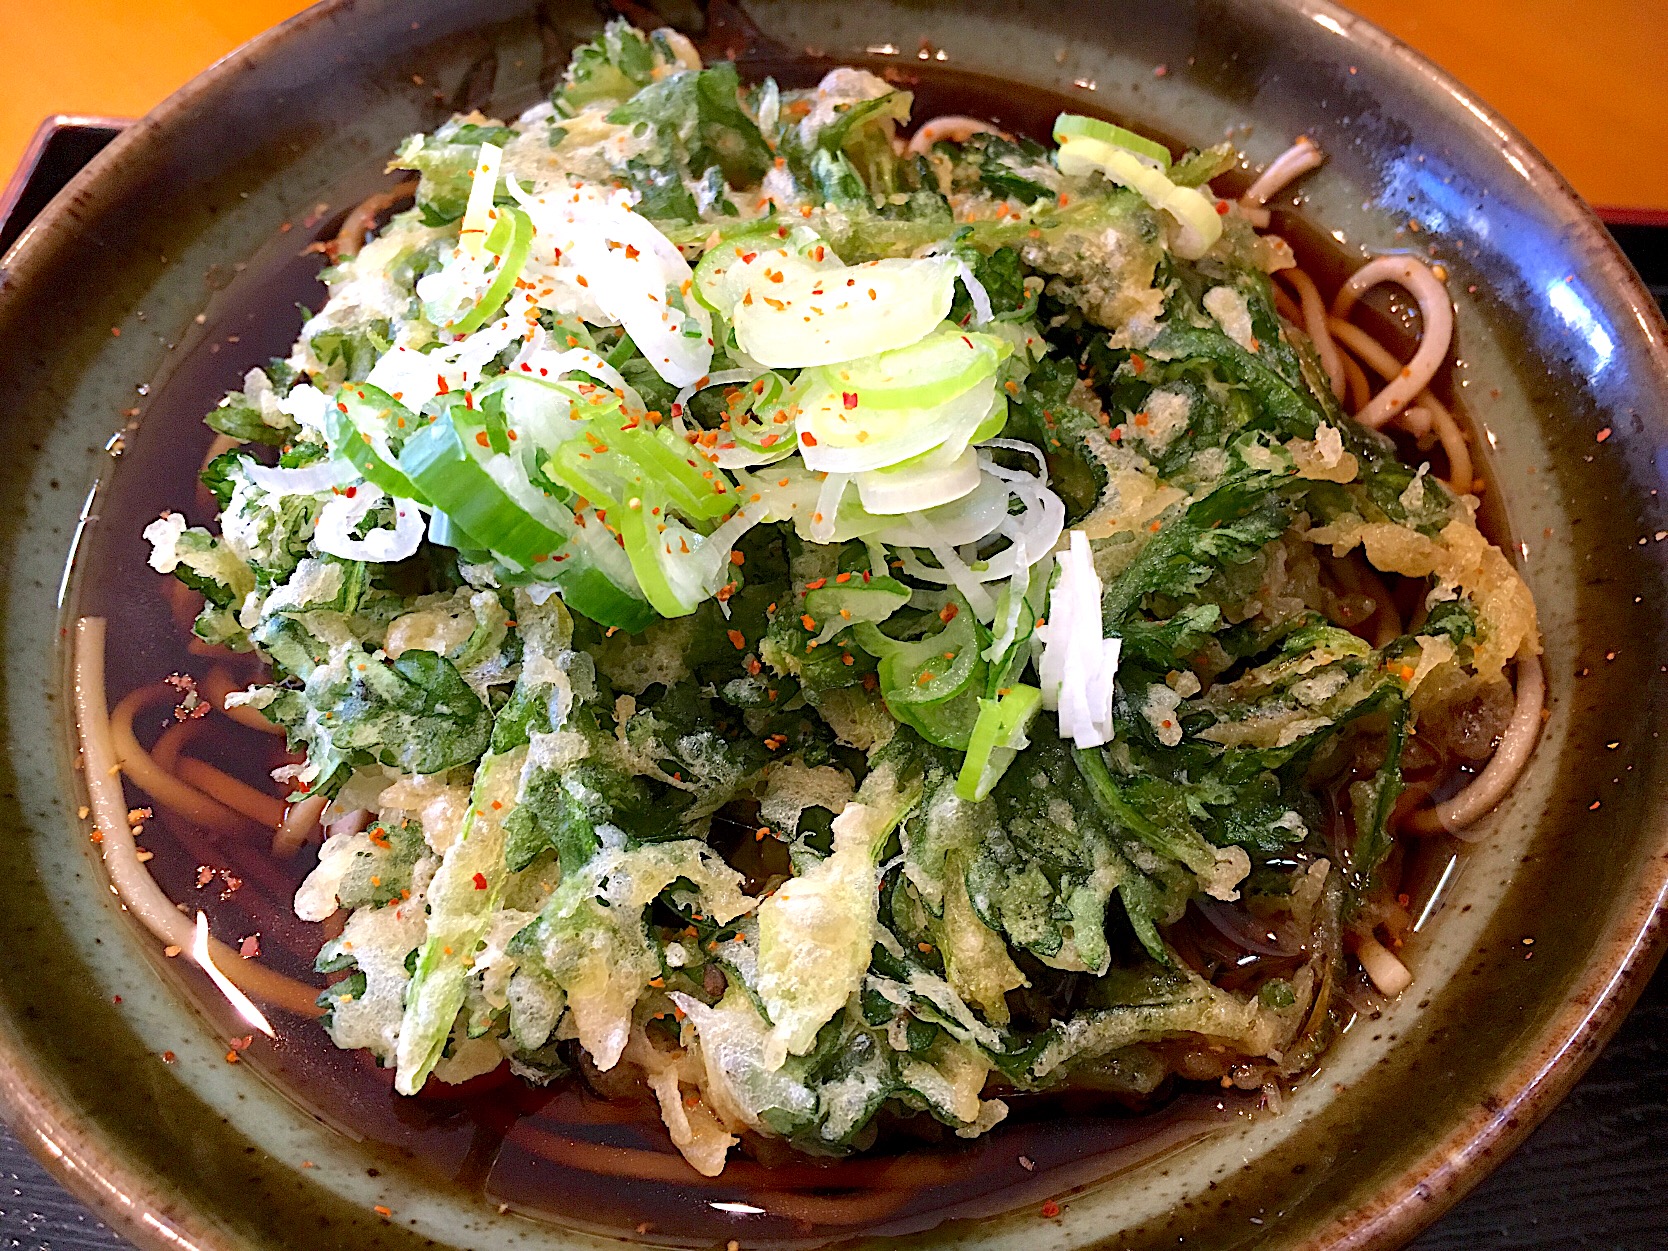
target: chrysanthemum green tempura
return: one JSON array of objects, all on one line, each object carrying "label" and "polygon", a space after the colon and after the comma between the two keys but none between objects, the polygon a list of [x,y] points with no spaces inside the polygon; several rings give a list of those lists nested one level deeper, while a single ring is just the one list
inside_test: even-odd
[{"label": "chrysanthemum green tempura", "polygon": [[[199,638],[267,660],[271,681],[232,697],[282,726],[306,762],[280,772],[295,796],[328,796],[328,837],[295,905],[304,920],[347,919],[319,954],[325,1030],[391,1068],[402,1094],[508,1067],[536,1084],[627,1065],[654,1091],[677,1149],[709,1176],[749,1134],[827,1155],[870,1146],[879,1115],[931,1117],[967,1138],[990,1131],[1026,1093],[1076,1084],[1141,1099],[1175,1076],[1264,1087],[1307,1072],[1368,984],[1350,953],[1397,929],[1396,826],[1410,769],[1443,795],[1465,779],[1420,733],[1464,716],[1489,739],[1510,704],[1509,662],[1536,649],[1533,602],[1462,496],[1340,410],[1308,338],[1277,314],[1270,277],[1293,257],[1209,187],[1236,159],[1226,147],[1181,155],[1102,121],[1063,115],[1052,147],[987,131],[905,147],[911,95],[861,70],[835,69],[812,91],[741,85],[732,65],[702,66],[685,39],[617,24],[579,51],[554,97],[509,123],[473,114],[406,141],[391,165],[417,174],[416,202],[325,273],[332,294],[286,358],[254,372],[206,420],[238,443],[202,475],[220,505],[218,535],[169,515],[149,526],[153,565],[203,594]],[[1354,578],[1364,559],[1397,584],[1392,637],[1369,631]]]}]

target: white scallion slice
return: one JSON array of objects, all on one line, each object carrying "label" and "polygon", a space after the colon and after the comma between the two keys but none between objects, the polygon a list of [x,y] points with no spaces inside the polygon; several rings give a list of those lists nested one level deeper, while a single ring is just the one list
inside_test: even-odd
[{"label": "white scallion slice", "polygon": [[1036,635],[1044,644],[1038,667],[1044,706],[1057,710],[1061,737],[1072,739],[1079,748],[1087,749],[1105,744],[1113,738],[1113,711],[1114,683],[1121,651],[1121,639],[1105,637],[1101,606],[1102,583],[1094,567],[1092,551],[1084,531],[1072,530],[1069,548],[1057,556],[1058,574],[1049,595],[1046,624],[1037,627]]},{"label": "white scallion slice", "polygon": [[349,482],[358,476],[352,466],[337,458],[330,458],[304,467],[290,468],[276,468],[250,463],[245,470],[250,483],[273,495],[319,494],[335,486]]},{"label": "white scallion slice", "polygon": [[815,389],[797,396],[800,455],[809,468],[830,472],[853,473],[886,468],[958,439],[965,445],[992,417],[994,409],[1001,407],[993,373],[947,403],[931,408],[865,408],[856,394],[836,389]]},{"label": "white scallion slice", "polygon": [[977,489],[982,477],[977,451],[970,447],[947,465],[928,462],[866,472],[854,478],[865,511],[878,515],[898,515],[936,507],[956,501]]},{"label": "white scallion slice", "polygon": [[858,396],[858,404],[882,409],[924,408],[944,404],[994,372],[1012,349],[1004,339],[991,335],[963,331],[947,323],[914,344],[820,369],[817,373],[829,389]]},{"label": "white scallion slice", "polygon": [[917,343],[947,317],[961,262],[952,256],[888,260],[784,276],[782,282],[753,280],[734,309],[732,320],[739,346],[752,358],[770,367],[808,367],[833,364]]},{"label": "white scallion slice", "polygon": [[1198,259],[1215,243],[1222,233],[1222,219],[1213,201],[1193,188],[1176,186],[1164,173],[1126,149],[1088,136],[1065,138],[1056,155],[1056,164],[1063,173],[1079,177],[1097,171],[1114,182],[1137,191],[1152,207],[1169,215],[1178,225],[1173,251],[1184,259]]},{"label": "white scallion slice", "polygon": [[485,249],[485,242],[493,224],[493,204],[501,166],[502,148],[485,142],[480,148],[478,158],[472,173],[472,182],[464,216],[460,225],[459,246],[470,257],[480,257]]},{"label": "white scallion slice", "polygon": [[1063,113],[1056,118],[1052,132],[1055,143],[1062,144],[1073,138],[1091,138],[1129,151],[1152,162],[1161,169],[1168,170],[1172,163],[1171,155],[1163,145],[1136,133],[1103,120],[1082,115]]},{"label": "white scallion slice", "polygon": [[770,275],[805,274],[842,267],[843,262],[828,245],[807,228],[780,226],[750,231],[721,241],[706,252],[694,270],[693,291],[697,302],[728,320],[750,285],[760,280],[765,290],[774,283]]}]

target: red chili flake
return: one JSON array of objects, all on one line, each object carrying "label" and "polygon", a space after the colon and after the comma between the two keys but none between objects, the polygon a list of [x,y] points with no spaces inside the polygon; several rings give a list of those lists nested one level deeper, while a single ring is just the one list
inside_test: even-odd
[{"label": "red chili flake", "polygon": [[816,627],[815,619],[808,613],[802,614],[801,621],[804,628],[808,631],[815,631]]},{"label": "red chili flake", "polygon": [[939,615],[942,621],[947,624],[955,618],[959,613],[959,606],[953,602],[945,604],[940,611]]},{"label": "red chili flake", "polygon": [[392,1215],[391,1209],[383,1205],[373,1205],[373,1211],[380,1216],[387,1218]]},{"label": "red chili flake", "polygon": [[625,248],[625,255],[626,259],[633,260],[637,259],[640,254],[639,250],[633,245],[627,244]]},{"label": "red chili flake", "polygon": [[847,409],[854,409],[858,406],[859,398],[857,393],[847,392],[842,392],[843,407]]},{"label": "red chili flake", "polygon": [[807,591],[822,589],[827,583],[827,578],[819,578],[806,584]]},{"label": "red chili flake", "polygon": [[251,959],[258,958],[260,954],[260,944],[258,934],[252,934],[243,939],[239,949],[240,956],[244,959]]},{"label": "red chili flake", "polygon": [[817,446],[817,441],[813,435],[808,431],[802,431],[799,438],[804,445],[813,447]]},{"label": "red chili flake", "polygon": [[1138,355],[1132,355],[1130,361],[1133,372],[1139,375],[1145,372],[1146,365],[1145,360]]},{"label": "red chili flake", "polygon": [[1061,1210],[1059,1204],[1053,1200],[1048,1200],[1041,1206],[1041,1214],[1044,1218],[1051,1219],[1059,1216]]},{"label": "red chili flake", "polygon": [[476,442],[480,447],[490,447],[490,441],[486,432],[482,431],[476,433]]},{"label": "red chili flake", "polygon": [[473,875],[472,882],[476,890],[486,890],[489,884],[487,879],[483,873],[478,872]]},{"label": "red chili flake", "polygon": [[850,581],[852,576],[850,572],[844,572],[836,576],[834,580],[838,584],[844,584]]},{"label": "red chili flake", "polygon": [[1226,201],[1219,200],[1216,204],[1215,210],[1219,216],[1226,216],[1229,211],[1229,206]]},{"label": "red chili flake", "polygon": [[449,385],[444,375],[437,375],[438,394],[443,395],[448,394],[449,390]]},{"label": "red chili flake", "polygon": [[1600,443],[1605,442],[1610,436],[1612,432],[1612,428],[1607,426],[1599,431],[1596,436],[1596,441]]},{"label": "red chili flake", "polygon": [[734,647],[738,650],[744,650],[746,645],[746,638],[740,630],[731,628],[727,632],[727,636]]}]

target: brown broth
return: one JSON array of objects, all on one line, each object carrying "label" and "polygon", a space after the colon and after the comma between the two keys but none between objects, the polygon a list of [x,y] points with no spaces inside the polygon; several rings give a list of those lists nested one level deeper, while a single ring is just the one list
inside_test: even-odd
[{"label": "brown broth", "polygon": [[[1033,1096],[1016,1099],[1010,1120],[976,1142],[921,1142],[900,1131],[886,1136],[879,1151],[847,1162],[795,1158],[770,1167],[738,1151],[723,1178],[701,1179],[673,1152],[649,1097],[606,1102],[573,1078],[540,1089],[500,1075],[406,1099],[392,1094],[392,1076],[363,1055],[337,1050],[319,1026],[279,1015],[277,1041],[257,1040],[243,1056],[311,1114],[366,1143],[377,1160],[554,1222],[671,1245],[717,1245],[736,1237],[753,1246],[812,1246],[862,1235],[899,1235],[1018,1208],[1130,1169],[1250,1113],[1250,1098],[1183,1091],[1136,1115],[1111,1098]],[[110,619],[109,685],[114,697],[178,671],[204,676],[216,661],[191,653],[171,611],[166,581],[146,568],[142,527],[166,508],[184,512],[195,525],[213,520],[195,475],[213,436],[200,419],[250,368],[287,353],[302,321],[296,304],[319,307],[327,294],[316,276],[322,261],[299,253],[308,239],[330,240],[350,206],[391,181],[370,161],[345,172],[330,216],[275,237],[239,266],[206,274],[206,324],[173,349],[168,368],[148,385],[143,412],[99,498],[98,517],[78,555],[75,612]],[[160,813],[144,834],[154,876],[171,897],[207,911],[215,932],[233,943],[255,933],[267,965],[307,982],[326,929],[296,919],[289,899],[316,859],[316,843],[288,862],[274,859],[262,838],[218,837],[181,828]],[[883,67],[917,95],[916,117],[965,111],[1043,139],[1056,113],[1083,103],[1037,90],[1017,95],[1002,84],[938,66]],[[187,750],[274,794],[268,771],[288,760],[280,741],[213,715]],[[1341,281],[1352,262],[1324,234],[1284,211],[1276,222],[1327,291]],[[1426,840],[1412,858],[1407,881],[1421,884],[1415,914],[1451,853],[1447,840]],[[827,64],[754,57],[744,63],[750,78],[773,72],[790,86],[813,83]],[[153,742],[166,714],[159,706],[139,721],[140,740]],[[247,660],[231,662],[240,682],[256,679]],[[1381,329],[1408,329],[1392,316]]]}]

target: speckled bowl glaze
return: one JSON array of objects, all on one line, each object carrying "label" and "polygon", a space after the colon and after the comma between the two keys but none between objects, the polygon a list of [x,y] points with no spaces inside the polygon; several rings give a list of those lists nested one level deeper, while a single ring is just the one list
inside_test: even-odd
[{"label": "speckled bowl glaze", "polygon": [[[927,76],[950,69],[1053,93],[1184,141],[1209,143],[1228,133],[1259,163],[1308,132],[1333,158],[1305,187],[1304,216],[1334,232],[1346,251],[1429,247],[1444,260],[1460,310],[1455,393],[1481,436],[1498,521],[1511,533],[1543,614],[1551,710],[1531,771],[1464,862],[1409,953],[1417,984],[1380,1019],[1359,1021],[1280,1115],[1239,1122],[1130,1169],[1085,1159],[1050,1220],[1015,1179],[993,1176],[982,1208],[884,1229],[902,1245],[1013,1248],[1393,1247],[1432,1220],[1515,1145],[1573,1082],[1628,1007],[1655,960],[1656,919],[1668,878],[1668,760],[1658,734],[1668,660],[1663,614],[1668,510],[1656,492],[1668,457],[1668,365],[1662,321],[1595,219],[1540,157],[1464,89],[1378,30],[1321,0],[1131,0],[1109,3],[760,0],[719,14],[670,5],[672,19],[765,65],[813,54]],[[469,106],[519,108],[538,96],[601,18],[584,4],[526,0],[330,0],[223,61],[117,140],[44,213],[0,266],[0,364],[4,681],[0,718],[0,1106],[54,1173],[144,1248],[574,1248],[610,1245],[577,1210],[561,1223],[533,1221],[427,1177],[331,1128],[329,1110],[307,1110],[253,1065],[225,1064],[226,1008],[180,976],[112,898],[76,810],[82,801],[64,692],[63,629],[83,592],[70,553],[139,561],[136,479],[184,429],[169,414],[201,412],[241,370],[286,347],[293,328],[242,295],[289,223],[368,191],[396,140]],[[127,455],[114,460],[105,447],[122,427]]]}]

